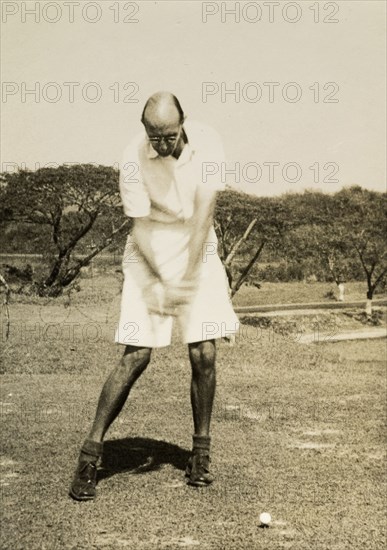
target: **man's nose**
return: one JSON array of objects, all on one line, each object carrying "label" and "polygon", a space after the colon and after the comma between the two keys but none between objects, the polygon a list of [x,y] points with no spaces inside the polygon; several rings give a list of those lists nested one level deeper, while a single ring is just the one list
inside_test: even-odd
[{"label": "man's nose", "polygon": [[160,151],[165,152],[168,150],[168,146],[166,142],[163,139],[159,144],[159,149]]}]

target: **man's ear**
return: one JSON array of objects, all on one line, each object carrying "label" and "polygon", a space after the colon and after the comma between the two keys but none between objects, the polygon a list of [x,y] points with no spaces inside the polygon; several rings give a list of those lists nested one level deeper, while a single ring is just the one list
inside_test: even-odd
[{"label": "man's ear", "polygon": [[188,143],[188,137],[183,124],[182,129],[182,135],[184,143]]}]

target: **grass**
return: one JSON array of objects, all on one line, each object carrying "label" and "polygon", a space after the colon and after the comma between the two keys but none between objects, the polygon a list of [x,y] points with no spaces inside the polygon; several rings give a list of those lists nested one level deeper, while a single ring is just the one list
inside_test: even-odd
[{"label": "grass", "polygon": [[[238,291],[233,300],[234,306],[244,306],[253,305],[322,302],[332,302],[331,296],[338,297],[338,290],[335,283],[309,282],[300,282],[278,283],[262,282],[260,289],[250,285],[245,285]],[[113,255],[101,255],[95,259],[91,267],[83,269],[81,283],[81,293],[72,292],[75,302],[85,299],[90,301],[90,289],[98,290],[98,293],[115,295],[120,293],[122,277],[121,271],[122,252],[117,252]],[[24,255],[2,254],[0,258],[2,266],[8,263],[19,268],[24,268],[28,262],[32,266],[35,274],[43,276],[41,260]],[[345,287],[345,295],[346,301],[366,300],[367,282],[346,282]],[[386,298],[387,292],[375,293],[375,298]],[[92,297],[92,304],[96,305],[95,299],[101,299],[100,294]],[[14,299],[22,299],[14,296]]]},{"label": "grass", "polygon": [[[235,296],[233,301],[236,306],[248,306],[253,305],[303,303],[324,302],[333,302],[327,295],[331,290],[336,298],[339,294],[335,283],[305,282],[275,283],[264,282],[260,289],[250,286],[243,286]],[[366,284],[362,282],[351,282],[345,284],[345,299],[349,302],[359,300],[366,300]],[[385,293],[375,295],[375,299],[387,297]]]},{"label": "grass", "polygon": [[[174,549],[187,547],[215,550],[283,550],[372,550],[385,547],[385,451],[384,447],[386,346],[384,340],[303,346],[280,334],[263,329],[258,336],[239,338],[233,348],[221,342],[218,346],[218,386],[212,426],[213,444],[212,459],[216,482],[206,490],[186,487],[183,471],[191,444],[192,423],[189,399],[189,364],[185,347],[175,340],[169,348],[154,351],[151,364],[137,383],[123,411],[108,433],[95,503],[75,503],[67,495],[79,449],[94,414],[95,406],[103,381],[120,356],[122,347],[112,344],[112,330],[118,314],[120,279],[97,277],[70,299],[23,301],[20,297],[11,304],[12,323],[10,339],[3,343],[1,398],[2,439],[2,512],[1,549]],[[258,517],[263,510],[271,513],[273,520],[269,529],[260,529]],[[278,297],[290,292],[277,286]]]}]

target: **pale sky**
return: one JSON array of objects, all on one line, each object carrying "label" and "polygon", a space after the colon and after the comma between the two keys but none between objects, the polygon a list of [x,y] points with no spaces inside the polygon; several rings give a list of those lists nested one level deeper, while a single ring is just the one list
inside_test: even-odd
[{"label": "pale sky", "polygon": [[[90,162],[108,165],[121,162],[121,154],[131,137],[143,129],[139,121],[146,98],[156,90],[169,90],[177,95],[188,117],[211,125],[221,134],[228,162],[220,171],[236,166],[237,174],[228,176],[226,181],[233,186],[258,195],[275,195],[288,190],[299,191],[307,187],[331,192],[352,184],[382,191],[386,190],[385,155],[385,80],[385,0],[320,2],[300,1],[268,6],[266,2],[218,2],[182,1],[120,2],[107,0],[96,2],[71,2],[74,13],[72,23],[70,6],[62,2],[9,2],[2,0],[2,170],[11,169],[11,162],[33,168],[47,163]],[[236,15],[224,12],[239,7],[240,22],[236,22]],[[35,88],[38,82],[37,96],[23,92]],[[70,85],[72,81],[74,97],[70,102]],[[102,97],[92,103],[97,91]],[[220,92],[235,89],[234,95]],[[338,21],[334,23],[323,22],[324,18]],[[124,103],[124,97],[138,101]],[[36,6],[36,14],[26,14]],[[275,93],[270,103],[269,90]],[[203,89],[208,91],[204,102]]]}]

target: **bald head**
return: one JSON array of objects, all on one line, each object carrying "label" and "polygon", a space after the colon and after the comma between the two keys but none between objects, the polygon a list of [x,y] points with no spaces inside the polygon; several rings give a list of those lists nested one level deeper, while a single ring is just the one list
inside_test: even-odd
[{"label": "bald head", "polygon": [[146,125],[156,128],[161,128],[170,125],[176,125],[181,124],[184,120],[184,114],[178,99],[172,93],[163,91],[154,94],[148,99],[145,105],[142,116],[142,122]]},{"label": "bald head", "polygon": [[178,158],[187,140],[183,127],[185,117],[179,101],[174,95],[169,92],[157,92],[150,97],[145,105],[141,119],[144,125],[147,136],[153,148],[161,158],[171,156]]}]

